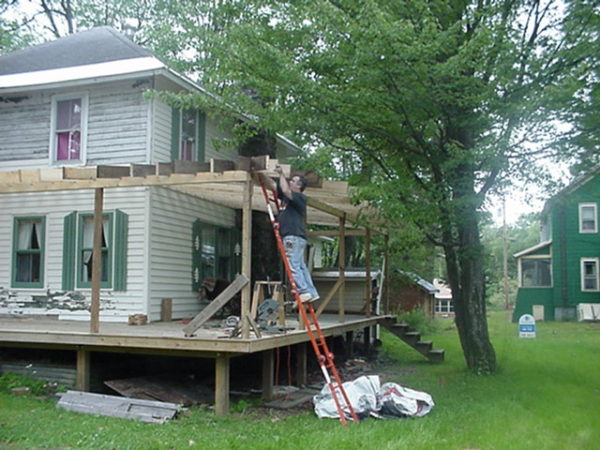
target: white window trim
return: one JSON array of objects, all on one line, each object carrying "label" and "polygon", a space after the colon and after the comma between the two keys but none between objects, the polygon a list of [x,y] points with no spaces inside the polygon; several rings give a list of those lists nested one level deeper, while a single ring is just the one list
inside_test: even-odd
[{"label": "white window trim", "polygon": [[[540,289],[553,288],[552,255],[551,253],[547,255],[532,255],[518,258],[518,263],[517,268],[518,274],[518,288],[535,289]],[[550,286],[533,286],[523,287],[522,276],[522,262],[526,259],[530,260],[533,259],[550,259]]]},{"label": "white window trim", "polygon": [[[86,92],[77,92],[79,93],[62,94],[52,96],[51,109],[49,148],[49,164],[51,167],[70,166],[82,166],[86,164],[87,158],[87,134],[88,124],[89,94]],[[56,158],[56,144],[55,133],[56,135],[57,103],[60,101],[77,99],[81,99],[81,105],[82,109],[81,118],[81,137],[80,160],[70,161],[58,161]]]},{"label": "white window trim", "polygon": [[[596,292],[600,291],[600,258],[580,258],[580,274],[581,292]],[[595,263],[596,267],[596,289],[585,289],[585,279],[584,264],[587,262],[591,262]]]},{"label": "white window trim", "polygon": [[[594,233],[598,233],[598,224],[597,203],[579,203],[579,232],[585,234]],[[583,219],[582,212],[583,208],[589,207],[593,207],[594,223],[594,230],[583,230],[582,226],[583,224]]]},{"label": "white window trim", "polygon": [[[191,162],[198,162],[198,149],[199,141],[198,143],[199,135],[198,137],[199,115],[199,111],[194,109],[194,138],[195,148],[193,149]],[[182,159],[182,155],[183,129],[184,113],[185,109],[180,107],[179,120],[179,134],[178,151],[178,155],[179,159]]]}]

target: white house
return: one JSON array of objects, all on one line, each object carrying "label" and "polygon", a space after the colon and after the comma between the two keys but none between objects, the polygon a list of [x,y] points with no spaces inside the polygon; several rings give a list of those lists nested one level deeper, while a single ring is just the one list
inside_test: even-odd
[{"label": "white house", "polygon": [[[238,149],[215,145],[220,138],[230,136],[217,117],[213,117],[200,110],[180,110],[144,93],[150,89],[177,92],[204,92],[199,86],[169,68],[149,52],[110,28],[102,27],[61,38],[55,41],[0,56],[0,171],[23,169],[63,168],[111,165],[151,164],[175,161],[205,162],[211,159],[232,160],[238,156]],[[239,237],[235,209],[163,186],[110,188],[104,198],[102,279],[100,319],[104,321],[126,321],[131,314],[146,314],[151,322],[160,318],[161,298],[173,298],[173,318],[190,317],[198,312],[197,288],[204,277],[215,276],[231,279],[234,273]],[[89,309],[94,190],[67,190],[0,194],[0,314],[48,314],[71,319],[89,319]],[[294,147],[290,142],[278,135],[274,157],[282,157]]]}]

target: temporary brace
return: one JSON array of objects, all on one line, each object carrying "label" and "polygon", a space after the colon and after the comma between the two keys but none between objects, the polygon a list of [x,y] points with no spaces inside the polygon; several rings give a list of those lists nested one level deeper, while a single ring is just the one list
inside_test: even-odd
[{"label": "temporary brace", "polygon": [[338,412],[342,425],[347,426],[347,422],[344,411],[338,396],[340,392],[344,402],[354,422],[359,422],[358,418],[349,400],[334,363],[334,355],[329,349],[325,338],[318,322],[317,317],[311,302],[303,303],[296,285],[285,250],[279,229],[279,224],[275,217],[271,205],[271,201],[276,205],[278,213],[280,210],[280,206],[278,197],[275,191],[272,192],[274,198],[270,198],[262,178],[258,178],[260,183],[267,207],[268,212],[278,247],[291,288],[291,291],[297,303],[300,313],[319,365],[330,391]]}]

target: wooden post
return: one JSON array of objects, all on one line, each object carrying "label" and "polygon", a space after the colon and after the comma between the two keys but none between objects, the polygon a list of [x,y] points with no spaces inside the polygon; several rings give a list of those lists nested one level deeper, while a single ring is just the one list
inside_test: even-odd
[{"label": "wooden post", "polygon": [[215,413],[218,415],[224,415],[229,413],[230,369],[230,359],[228,354],[224,353],[218,353],[215,362]]},{"label": "wooden post", "polygon": [[95,188],[94,218],[94,234],[93,241],[92,266],[91,301],[90,333],[99,333],[100,290],[102,274],[102,243],[103,221],[103,188]]},{"label": "wooden post", "polygon": [[275,363],[274,365],[274,350],[265,350],[267,351],[262,352],[262,399],[268,401],[273,398],[273,392],[274,382],[273,380]]},{"label": "wooden post", "polygon": [[82,348],[77,348],[76,369],[76,380],[75,389],[79,391],[88,392],[90,389],[90,353]]},{"label": "wooden post", "polygon": [[345,214],[339,218],[339,225],[340,229],[339,240],[339,279],[341,282],[339,290],[339,322],[341,323],[345,322],[345,261],[346,257],[345,246]]},{"label": "wooden post", "polygon": [[161,322],[168,322],[172,321],[172,298],[162,298],[161,301]]},{"label": "wooden post", "polygon": [[354,332],[352,331],[348,331],[345,336],[346,358],[351,358],[354,353]]},{"label": "wooden post", "polygon": [[296,369],[296,382],[297,386],[302,386],[307,384],[307,343],[300,343],[296,345],[297,354],[296,359],[297,364]]},{"label": "wooden post", "polygon": [[365,270],[366,274],[365,281],[366,285],[365,288],[366,294],[365,296],[366,316],[371,317],[372,301],[371,270],[371,235],[370,230],[371,229],[367,228],[365,238]]},{"label": "wooden post", "polygon": [[[252,218],[252,205],[253,181],[249,177],[244,186],[242,213],[242,273],[251,281],[251,260]],[[250,314],[251,288],[251,283],[249,283],[242,289],[241,296],[241,318],[243,319]],[[249,324],[247,320],[242,320],[242,339],[248,339],[250,330]]]},{"label": "wooden post", "polygon": [[389,234],[386,234],[384,239],[385,243],[384,260],[384,269],[383,286],[380,288],[384,289],[385,301],[385,311],[384,309],[385,314],[390,314],[389,307],[389,301],[390,297],[389,288],[389,275],[390,271],[389,266]]},{"label": "wooden post", "polygon": [[368,326],[364,328],[363,340],[364,346],[364,354],[368,357],[370,356],[371,352],[371,331],[372,331],[370,326]]}]

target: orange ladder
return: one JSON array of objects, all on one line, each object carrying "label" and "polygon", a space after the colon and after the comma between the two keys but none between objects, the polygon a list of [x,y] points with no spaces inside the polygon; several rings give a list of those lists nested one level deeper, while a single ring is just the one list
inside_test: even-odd
[{"label": "orange ladder", "polygon": [[[308,335],[318,362],[335,404],[342,424],[347,427],[347,422],[341,401],[342,399],[353,421],[358,422],[359,420],[349,400],[337,370],[334,363],[334,354],[330,351],[321,329],[311,302],[303,303],[300,297],[300,293],[297,288],[285,250],[279,229],[279,224],[275,217],[271,203],[275,203],[278,213],[281,209],[276,191],[272,192],[273,198],[269,197],[267,190],[262,179],[258,177],[267,207],[268,212],[278,247],[291,288]],[[338,398],[340,393],[342,398]]]}]

